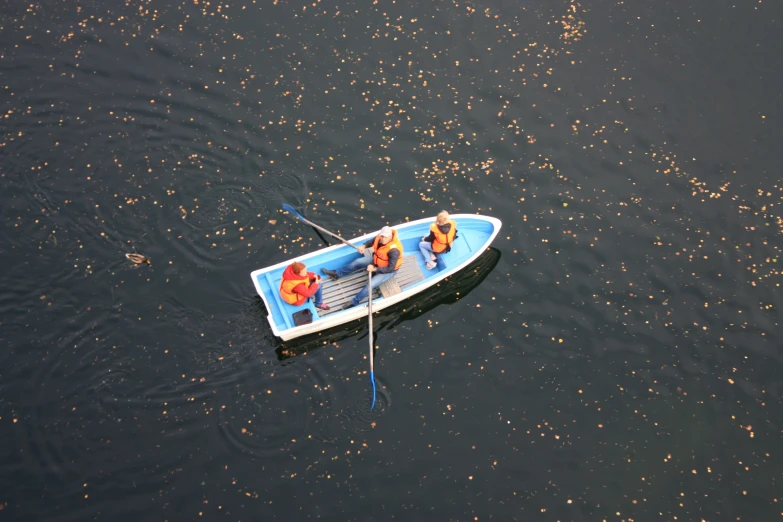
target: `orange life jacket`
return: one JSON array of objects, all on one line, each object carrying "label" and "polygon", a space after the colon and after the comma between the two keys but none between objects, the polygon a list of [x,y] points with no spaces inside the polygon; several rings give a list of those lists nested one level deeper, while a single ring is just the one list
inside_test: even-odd
[{"label": "orange life jacket", "polygon": [[381,235],[376,236],[373,245],[373,264],[377,267],[386,267],[389,263],[388,253],[390,249],[397,248],[400,254],[394,270],[398,270],[402,264],[403,258],[403,248],[401,243],[398,238],[397,231],[392,228],[392,240],[385,245],[380,244]]},{"label": "orange life jacket", "polygon": [[281,283],[279,291],[282,298],[287,303],[298,306],[304,304],[306,298],[293,291],[295,287],[300,284],[304,283],[307,288],[311,285],[309,275],[303,278],[294,272],[291,266],[287,267],[282,276]]},{"label": "orange life jacket", "polygon": [[447,234],[441,232],[436,223],[434,223],[430,226],[430,230],[433,234],[435,238],[432,243],[432,248],[433,252],[438,253],[450,250],[451,249],[456,232],[456,223],[450,219],[448,223],[452,226]]}]

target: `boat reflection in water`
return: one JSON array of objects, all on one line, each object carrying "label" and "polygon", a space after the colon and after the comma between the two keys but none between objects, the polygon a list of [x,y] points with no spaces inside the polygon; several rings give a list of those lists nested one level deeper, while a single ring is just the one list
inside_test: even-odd
[{"label": "boat reflection in water", "polygon": [[[377,330],[391,329],[403,322],[415,319],[440,305],[452,304],[463,298],[483,281],[496,266],[501,256],[500,250],[493,248],[488,249],[472,263],[460,271],[409,299],[373,314],[373,320]],[[284,342],[278,340],[277,355],[280,361],[306,354],[310,351],[367,332],[367,318],[325,331]]]}]

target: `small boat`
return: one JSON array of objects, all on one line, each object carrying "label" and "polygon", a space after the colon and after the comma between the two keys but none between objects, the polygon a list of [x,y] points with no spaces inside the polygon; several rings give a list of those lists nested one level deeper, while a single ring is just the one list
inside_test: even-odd
[{"label": "small boat", "polygon": [[[338,244],[267,267],[251,272],[251,278],[269,313],[267,317],[274,335],[285,341],[335,327],[367,316],[366,299],[358,306],[343,311],[342,306],[367,284],[367,272],[362,270],[342,277],[336,282],[323,275],[321,282],[324,303],[330,307],[329,311],[318,310],[310,300],[300,306],[289,305],[280,298],[279,289],[283,271],[294,261],[305,263],[308,271],[320,274],[322,268],[334,270],[346,265],[360,255],[355,249],[345,244]],[[428,235],[430,225],[435,221],[434,217],[404,223],[394,227],[403,246],[403,263],[393,278],[376,288],[373,295],[373,312],[378,312],[413,296],[455,274],[472,263],[489,247],[501,228],[500,220],[487,216],[463,214],[449,216],[457,225],[458,234],[449,253],[439,256],[437,266],[431,270],[426,268],[427,259],[422,256],[418,247],[421,238]],[[359,246],[377,235],[379,230],[348,241],[354,245]],[[304,316],[312,321],[297,325],[296,317]]]}]

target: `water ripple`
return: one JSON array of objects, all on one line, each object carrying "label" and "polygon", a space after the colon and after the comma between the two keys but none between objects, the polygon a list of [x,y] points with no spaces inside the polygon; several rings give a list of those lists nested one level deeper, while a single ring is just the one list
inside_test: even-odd
[{"label": "water ripple", "polygon": [[332,384],[317,365],[311,366],[306,363],[287,366],[256,378],[252,384],[245,384],[240,388],[231,390],[226,402],[231,405],[220,409],[219,424],[220,432],[225,443],[236,451],[255,457],[262,458],[283,453],[296,454],[305,450],[306,446],[316,441],[328,441],[333,437],[330,433],[329,423],[335,398]]}]

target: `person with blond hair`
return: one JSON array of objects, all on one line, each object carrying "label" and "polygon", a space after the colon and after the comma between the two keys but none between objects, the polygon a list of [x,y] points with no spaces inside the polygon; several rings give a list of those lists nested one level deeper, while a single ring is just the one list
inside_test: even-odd
[{"label": "person with blond hair", "polygon": [[281,298],[287,303],[296,306],[302,306],[310,297],[314,298],[316,308],[325,311],[331,308],[323,303],[322,294],[322,288],[320,284],[320,276],[308,271],[303,263],[296,261],[287,267],[283,273],[279,290]]},{"label": "person with blond hair", "polygon": [[422,239],[419,245],[420,252],[426,261],[426,269],[431,270],[437,266],[437,261],[439,256],[450,251],[457,233],[456,223],[450,219],[448,212],[444,210],[439,212],[434,223],[430,227],[430,234]]}]

